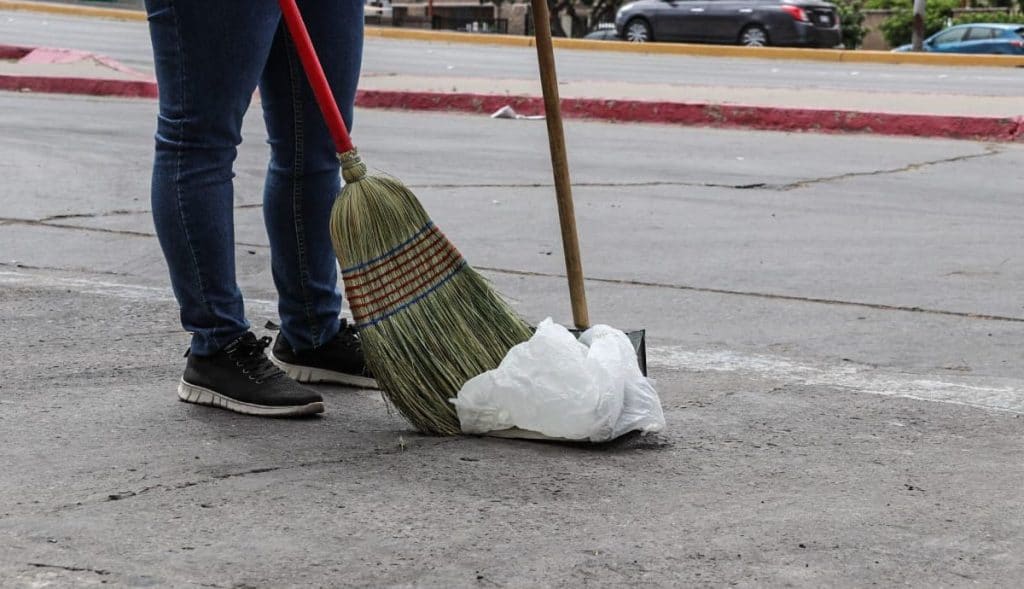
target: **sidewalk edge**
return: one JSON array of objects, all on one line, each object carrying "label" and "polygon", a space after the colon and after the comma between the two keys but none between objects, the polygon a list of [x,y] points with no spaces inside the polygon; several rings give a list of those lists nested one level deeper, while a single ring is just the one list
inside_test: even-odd
[{"label": "sidewalk edge", "polygon": [[[795,132],[868,133],[887,135],[995,141],[1020,141],[1024,132],[1024,117],[984,117],[852,111],[817,109],[608,99],[564,98],[561,102],[563,115],[567,118],[587,119],[624,123],[650,123]],[[405,91],[359,90],[356,103],[358,107],[427,111],[490,114],[507,105],[524,115],[544,114],[543,100],[539,97]]]},{"label": "sidewalk edge", "polygon": [[[562,100],[563,115],[567,118],[596,120],[617,123],[647,123],[796,132],[853,133],[1008,142],[1024,140],[1024,117],[982,117],[851,111],[818,109],[607,99],[567,98]],[[544,114],[542,97],[410,91],[359,90],[356,99],[358,108],[467,113],[488,115],[506,105],[525,115]],[[136,98],[157,98],[157,84],[152,81],[9,75],[0,75],[0,90]]]}]

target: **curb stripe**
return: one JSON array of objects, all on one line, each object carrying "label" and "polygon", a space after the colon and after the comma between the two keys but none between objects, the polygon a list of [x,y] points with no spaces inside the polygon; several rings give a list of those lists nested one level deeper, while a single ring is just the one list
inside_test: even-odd
[{"label": "curb stripe", "polygon": [[95,78],[60,77],[0,74],[0,90],[29,92],[134,98],[156,98],[158,94],[156,82],[143,80],[126,80]]},{"label": "curb stripe", "polygon": [[[979,117],[956,115],[931,115],[838,110],[788,108],[699,103],[652,102],[635,100],[566,98],[562,100],[564,117],[628,123],[650,123],[795,132],[855,133],[1008,142],[1024,140],[1024,117]],[[543,100],[539,97],[400,91],[358,90],[355,104],[360,108],[489,114],[508,104],[524,114],[544,113]],[[140,98],[156,98],[157,90],[156,82],[11,75],[0,74],[0,90]],[[343,270],[349,272],[371,265],[377,259]]]},{"label": "curb stripe", "polygon": [[[601,41],[573,38],[554,38],[554,48],[565,50],[583,50],[599,52],[645,54],[721,58],[739,58],[775,60],[819,61],[839,63],[862,63],[970,67],[1024,67],[1024,56],[953,54],[921,53],[861,50],[812,49],[776,47],[753,48],[725,45],[673,43],[630,43],[619,41]],[[464,33],[452,31],[437,31],[367,26],[364,33],[366,37],[446,43],[522,47],[535,47],[534,38],[528,36]]]},{"label": "curb stripe", "polygon": [[[782,131],[852,132],[907,136],[998,141],[1020,141],[1024,125],[1024,117],[979,117],[956,115],[913,114],[722,104],[579,98],[562,98],[561,103],[563,117],[620,122],[669,124]],[[407,91],[359,90],[356,103],[360,108],[372,108],[489,114],[505,106],[511,106],[523,114],[544,114],[544,105],[541,97]]]}]

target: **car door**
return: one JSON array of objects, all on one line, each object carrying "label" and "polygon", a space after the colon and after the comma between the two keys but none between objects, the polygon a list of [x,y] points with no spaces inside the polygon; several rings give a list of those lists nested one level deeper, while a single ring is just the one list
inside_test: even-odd
[{"label": "car door", "polygon": [[994,53],[997,51],[996,46],[1002,31],[996,28],[983,26],[971,26],[965,35],[961,44],[961,52],[966,53]]},{"label": "car door", "polygon": [[960,51],[963,38],[969,27],[954,27],[936,35],[929,40],[929,50],[937,52],[948,52],[955,53]]},{"label": "car door", "polygon": [[[705,25],[703,19],[709,0],[670,0],[666,2],[668,8],[662,18],[665,22],[664,30],[672,40],[683,41],[703,41]],[[656,33],[656,39],[663,38],[664,34],[660,38]]]},{"label": "car door", "polygon": [[738,41],[740,30],[749,19],[754,11],[754,4],[749,0],[709,0],[707,9],[703,15],[703,25],[705,29],[705,37],[709,42],[733,44]]}]

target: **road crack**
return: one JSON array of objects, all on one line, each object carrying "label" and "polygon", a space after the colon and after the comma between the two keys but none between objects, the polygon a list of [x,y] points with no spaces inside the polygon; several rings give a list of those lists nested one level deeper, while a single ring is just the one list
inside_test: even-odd
[{"label": "road crack", "polygon": [[62,570],[72,572],[89,572],[101,576],[106,576],[112,574],[108,571],[103,569],[97,569],[86,567],[69,566],[35,562],[30,562],[26,565],[37,568],[45,568]]},{"label": "road crack", "polygon": [[[586,282],[631,286],[662,288],[675,290],[786,301],[864,308],[875,310],[920,313],[980,320],[1015,322],[1024,322],[1024,317],[1018,317],[937,309],[921,307],[873,303],[814,297],[703,287],[689,285],[618,279],[587,277]],[[508,275],[551,278],[566,278],[566,274],[515,270],[481,266],[474,266],[478,270]]]},{"label": "road crack", "polygon": [[[575,182],[571,185],[576,188],[633,188],[656,187],[685,187],[708,188],[721,188],[742,190],[768,187],[768,184],[759,182],[751,183],[725,183],[690,181],[627,181],[623,182]],[[443,184],[410,184],[406,186],[411,189],[488,189],[492,188],[503,189],[513,188],[522,189],[545,188],[555,188],[553,183],[447,183]]]},{"label": "road crack", "polygon": [[[572,183],[575,188],[642,188],[665,187],[715,188],[737,190],[762,190],[784,192],[827,183],[862,177],[881,176],[909,172],[928,167],[989,157],[1005,152],[999,145],[985,145],[985,152],[916,162],[897,167],[861,172],[854,172],[797,180],[789,183],[775,184],[764,182],[731,183],[727,182],[705,182],[689,180],[665,181],[581,182]],[[118,216],[145,215],[152,214],[150,209],[115,209],[108,211],[89,213],[67,213],[46,216],[40,219],[10,218],[0,217],[0,226],[19,224],[138,237],[156,237],[155,233],[151,232],[74,225],[60,222],[78,219],[98,219]],[[520,183],[421,183],[406,184],[409,189],[521,189],[554,188],[554,184],[546,182]],[[261,208],[263,204],[244,204],[233,207],[237,210]],[[1024,132],[1024,119],[1019,125]],[[256,244],[238,244],[262,247]]]},{"label": "road crack", "polygon": [[[79,231],[120,235],[136,237],[156,237],[155,233],[150,232],[81,226],[62,223],[57,223],[46,220],[11,218],[0,218],[0,224],[5,225],[19,225],[65,229]],[[97,218],[96,216],[90,215],[69,215],[62,218]]]},{"label": "road crack", "polygon": [[11,262],[6,262],[0,261],[0,268],[14,268],[26,270],[62,272],[76,272],[97,275],[123,277],[134,276],[126,273],[82,267],[65,267],[41,266],[26,264],[17,261]]},{"label": "road crack", "polygon": [[[168,491],[172,492],[221,481],[261,474],[298,469],[348,463],[370,455],[377,456],[410,452],[408,445],[403,449],[376,447],[362,454],[354,454],[343,457],[309,461],[292,464],[252,468],[240,471],[220,474],[201,479],[166,484],[162,483],[139,488],[111,493],[100,499],[60,505],[54,508],[55,512],[77,509],[85,506],[129,499],[157,491]],[[458,441],[464,438],[459,437],[443,438],[422,437],[415,448],[432,449],[444,444]]]},{"label": "road crack", "polygon": [[984,153],[969,154],[907,164],[903,166],[866,172],[852,172],[836,175],[797,181],[792,183],[770,186],[765,186],[778,191],[789,191],[819,184],[861,177],[880,176],[913,171],[923,168],[950,163],[960,162],[989,157],[1003,153],[1003,149],[994,145],[987,145]]},{"label": "road crack", "polygon": [[52,215],[39,219],[40,222],[47,223],[55,221],[74,219],[80,219],[99,218],[115,216],[121,216],[143,214],[149,214],[151,211],[147,209],[139,209],[135,210],[123,209],[113,209],[115,210],[93,213],[72,213]]}]

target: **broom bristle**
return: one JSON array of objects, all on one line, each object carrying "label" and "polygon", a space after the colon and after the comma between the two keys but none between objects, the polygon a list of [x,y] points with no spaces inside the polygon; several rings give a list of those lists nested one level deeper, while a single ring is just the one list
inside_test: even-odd
[{"label": "broom bristle", "polygon": [[465,260],[431,220],[413,193],[395,178],[365,175],[365,168],[355,154],[343,154],[342,161],[346,184],[331,213],[331,235],[342,269],[346,294],[354,316],[368,364],[390,402],[421,432],[438,435],[460,434],[456,410],[449,401],[470,378],[496,367],[512,347],[530,338],[530,328]]}]

